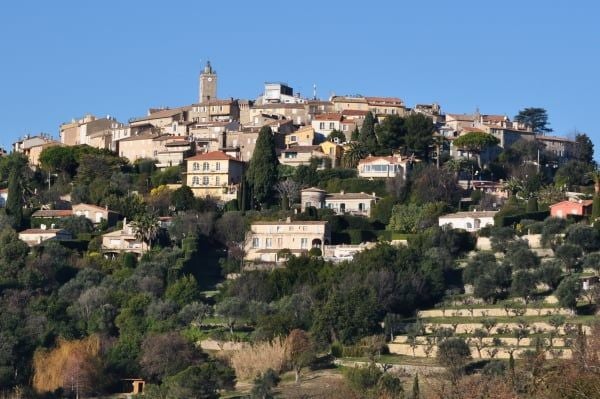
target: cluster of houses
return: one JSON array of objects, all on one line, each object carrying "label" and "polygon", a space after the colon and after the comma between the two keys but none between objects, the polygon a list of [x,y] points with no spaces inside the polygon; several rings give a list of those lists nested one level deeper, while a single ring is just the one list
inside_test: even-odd
[{"label": "cluster of houses", "polygon": [[[154,159],[158,168],[184,165],[183,184],[188,185],[196,197],[210,197],[223,202],[236,198],[246,164],[252,157],[260,129],[267,124],[272,129],[280,163],[294,167],[311,163],[315,159],[328,160],[333,167],[339,166],[353,132],[361,128],[367,114],[371,113],[380,121],[391,115],[405,116],[414,113],[426,115],[434,121],[438,135],[444,136],[451,157],[461,157],[469,155],[452,146],[453,140],[465,133],[476,131],[490,133],[499,139],[499,145],[481,154],[482,162],[520,140],[537,140],[559,157],[568,158],[575,143],[565,138],[534,134],[529,126],[514,122],[504,115],[466,114],[444,114],[438,104],[418,104],[409,109],[402,99],[393,97],[333,96],[327,100],[318,100],[315,92],[312,98],[304,98],[286,83],[265,83],[263,92],[254,100],[217,98],[217,72],[208,63],[200,73],[198,103],[174,108],[149,109],[147,115],[120,122],[111,116],[101,117],[89,115],[61,124],[59,141],[45,134],[24,137],[13,144],[13,151],[26,154],[32,167],[39,166],[39,156],[43,149],[53,146],[87,145],[101,149],[109,149],[132,162],[141,159]],[[281,260],[279,254],[284,248],[295,254],[318,247],[324,253],[339,253],[329,247],[330,235],[326,222],[288,222],[257,222],[252,225],[246,248],[247,259],[274,262]],[[374,193],[328,193],[315,186],[301,191],[301,210],[308,207],[329,208],[340,214],[350,214],[368,217],[378,198]],[[39,228],[22,231],[21,238],[32,245],[51,239],[68,239],[68,232],[53,228],[53,218],[83,215],[95,224],[105,219],[111,225],[117,216],[105,209],[79,203],[67,211],[52,210],[38,211],[33,217],[46,221]],[[358,162],[357,171],[359,177],[370,179],[405,177],[415,157],[369,155]],[[103,235],[102,249],[107,254],[126,252],[141,253],[148,248],[138,240],[131,226],[125,222],[121,230]],[[461,212],[440,217],[440,224],[475,231],[493,223],[493,212]],[[472,182],[472,187],[502,198],[508,195],[502,182]],[[584,215],[586,204],[569,203],[552,206],[553,215],[561,216],[578,212]],[[344,138],[325,139],[334,131],[340,132]],[[339,249],[346,256],[361,248]],[[7,193],[0,191],[0,207]]]}]

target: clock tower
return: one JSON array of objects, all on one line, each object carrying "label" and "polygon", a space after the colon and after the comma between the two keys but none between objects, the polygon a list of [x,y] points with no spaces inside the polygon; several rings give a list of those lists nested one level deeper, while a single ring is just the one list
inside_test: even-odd
[{"label": "clock tower", "polygon": [[199,80],[199,103],[207,102],[210,100],[217,100],[217,78],[216,71],[213,70],[211,65],[209,60],[200,75]]}]

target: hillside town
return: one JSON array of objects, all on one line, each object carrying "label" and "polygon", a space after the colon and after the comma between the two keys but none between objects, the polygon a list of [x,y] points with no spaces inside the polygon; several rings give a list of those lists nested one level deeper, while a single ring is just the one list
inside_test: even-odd
[{"label": "hillside town", "polygon": [[[404,99],[369,93],[318,98],[316,85],[308,98],[284,82],[266,82],[255,99],[218,97],[219,73],[208,61],[199,73],[197,103],[153,109],[122,122],[111,116],[82,115],[60,124],[56,134],[25,135],[0,157],[0,391],[21,398],[267,398],[278,397],[343,398],[597,398],[600,340],[600,171],[594,159],[594,144],[585,132],[553,132],[546,109],[531,106],[512,116],[469,110],[445,110],[442,104],[407,104]],[[568,397],[575,386],[586,394]]]}]

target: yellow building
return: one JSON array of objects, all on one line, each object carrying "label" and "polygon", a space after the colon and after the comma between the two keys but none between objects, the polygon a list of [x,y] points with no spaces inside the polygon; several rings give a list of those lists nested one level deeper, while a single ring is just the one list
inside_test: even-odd
[{"label": "yellow building", "polygon": [[327,140],[320,144],[322,152],[332,160],[332,167],[337,167],[341,165],[341,161],[344,151],[344,147],[340,144]]},{"label": "yellow building", "polygon": [[286,147],[295,145],[308,146],[313,145],[315,136],[315,130],[310,126],[301,128],[294,132],[290,133],[285,136],[285,143]]},{"label": "yellow building", "polygon": [[243,162],[220,151],[212,151],[214,152],[202,153],[186,159],[186,185],[190,187],[196,197],[209,197],[224,201],[228,201],[237,198],[237,191],[242,179],[244,168]]}]

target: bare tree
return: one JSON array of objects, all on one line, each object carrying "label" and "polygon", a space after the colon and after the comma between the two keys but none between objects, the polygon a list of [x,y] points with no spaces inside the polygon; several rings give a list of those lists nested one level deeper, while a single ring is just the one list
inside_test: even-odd
[{"label": "bare tree", "polygon": [[293,203],[299,199],[300,191],[300,184],[295,181],[290,179],[286,179],[277,183],[275,186],[275,190],[276,190],[282,202],[282,210],[288,210]]}]

